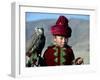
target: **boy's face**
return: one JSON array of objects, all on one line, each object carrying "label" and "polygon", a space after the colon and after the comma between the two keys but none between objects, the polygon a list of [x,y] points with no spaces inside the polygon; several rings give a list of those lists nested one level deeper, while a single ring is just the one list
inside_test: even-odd
[{"label": "boy's face", "polygon": [[55,42],[57,46],[64,47],[65,41],[67,43],[68,42],[68,38],[66,38],[63,36],[54,36],[54,42]]}]

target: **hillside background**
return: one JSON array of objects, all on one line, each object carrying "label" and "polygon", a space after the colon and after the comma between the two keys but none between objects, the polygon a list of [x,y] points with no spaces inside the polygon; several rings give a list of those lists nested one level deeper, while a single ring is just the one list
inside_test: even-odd
[{"label": "hillside background", "polygon": [[[89,20],[79,19],[75,18],[71,18],[69,21],[69,25],[72,29],[72,35],[70,39],[69,38],[69,43],[68,43],[71,47],[72,45],[72,48],[74,52],[76,58],[80,56],[81,57],[84,59],[84,64],[89,64],[90,60],[89,62],[90,57],[89,54],[90,56],[89,49]],[[48,46],[49,46],[52,40],[52,36],[50,32],[50,27],[55,24],[55,23],[57,19],[41,19],[43,20],[31,21],[26,22],[26,44],[28,44],[30,39],[32,35],[32,31],[33,32],[35,27],[43,27],[45,32],[46,40],[45,48],[43,49],[42,56],[44,52],[47,47]]]}]

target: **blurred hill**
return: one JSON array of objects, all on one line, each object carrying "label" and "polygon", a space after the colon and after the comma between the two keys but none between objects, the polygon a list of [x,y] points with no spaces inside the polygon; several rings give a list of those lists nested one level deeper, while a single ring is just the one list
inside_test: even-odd
[{"label": "blurred hill", "polygon": [[[85,64],[89,64],[89,60],[90,56],[88,55],[90,55],[89,50],[89,21],[85,20],[72,18],[72,19],[69,20],[69,25],[72,29],[72,35],[70,39],[69,40],[69,45],[73,47],[72,48],[74,52],[76,58],[79,57],[79,56],[84,58],[84,62]],[[52,40],[52,36],[50,32],[50,27],[54,25],[56,21],[56,19],[43,19],[45,20],[40,20],[36,21],[26,22],[26,46],[27,46],[32,35],[32,31],[33,32],[35,27],[43,27],[45,32],[46,39],[46,43],[45,47],[43,51],[44,52],[47,47],[48,46],[49,46]]]}]

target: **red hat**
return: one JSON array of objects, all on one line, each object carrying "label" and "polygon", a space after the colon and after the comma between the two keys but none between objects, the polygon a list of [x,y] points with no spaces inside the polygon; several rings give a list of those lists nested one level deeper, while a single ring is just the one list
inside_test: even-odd
[{"label": "red hat", "polygon": [[71,35],[72,30],[71,29],[68,25],[68,19],[64,16],[60,16],[57,21],[56,24],[57,25],[52,26],[51,29],[51,33],[54,35],[58,35],[68,37],[72,36]]}]

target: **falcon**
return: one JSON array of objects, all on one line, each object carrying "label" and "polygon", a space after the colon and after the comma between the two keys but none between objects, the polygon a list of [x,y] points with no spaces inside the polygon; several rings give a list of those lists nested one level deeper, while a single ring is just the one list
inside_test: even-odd
[{"label": "falcon", "polygon": [[43,49],[45,45],[45,41],[46,41],[44,34],[44,29],[42,28],[35,28],[35,30],[34,30],[30,40],[28,44],[27,43],[26,52],[26,58],[27,56],[26,61],[26,66],[29,67],[37,66],[42,65],[43,62],[42,61],[41,54]]}]

